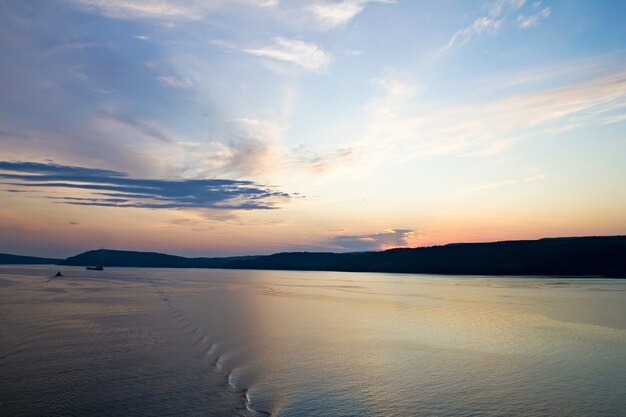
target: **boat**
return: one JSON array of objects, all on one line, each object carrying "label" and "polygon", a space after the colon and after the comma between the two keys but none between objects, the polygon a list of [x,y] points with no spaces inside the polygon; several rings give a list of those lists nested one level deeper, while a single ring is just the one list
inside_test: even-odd
[{"label": "boat", "polygon": [[94,267],[87,266],[86,269],[89,270],[94,270],[101,271],[103,270],[103,266],[102,265],[98,265]]},{"label": "boat", "polygon": [[63,275],[60,270],[53,276],[58,277],[63,277]]}]

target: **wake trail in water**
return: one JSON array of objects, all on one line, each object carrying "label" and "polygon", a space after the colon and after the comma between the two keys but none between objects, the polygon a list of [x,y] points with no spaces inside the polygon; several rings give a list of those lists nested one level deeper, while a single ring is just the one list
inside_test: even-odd
[{"label": "wake trail in water", "polygon": [[241,368],[237,367],[240,363],[237,353],[230,349],[226,341],[217,339],[210,333],[205,333],[202,327],[196,324],[192,317],[176,305],[171,296],[156,283],[151,281],[151,285],[170,313],[179,324],[181,331],[187,335],[198,352],[198,356],[202,356],[210,362],[210,368],[212,372],[220,376],[226,389],[232,394],[239,397],[239,404],[238,409],[257,416],[271,416],[270,412],[254,408],[251,400],[249,387],[240,387],[235,375],[242,373]]}]

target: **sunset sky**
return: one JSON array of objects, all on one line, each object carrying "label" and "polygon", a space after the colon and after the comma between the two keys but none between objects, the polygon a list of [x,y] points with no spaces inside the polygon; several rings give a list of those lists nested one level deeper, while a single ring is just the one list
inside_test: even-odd
[{"label": "sunset sky", "polygon": [[355,251],[438,244],[563,236],[626,234],[626,1],[497,1],[237,0],[26,0],[0,3],[0,252],[65,257],[93,248],[149,250],[192,256],[259,254],[296,250]]}]

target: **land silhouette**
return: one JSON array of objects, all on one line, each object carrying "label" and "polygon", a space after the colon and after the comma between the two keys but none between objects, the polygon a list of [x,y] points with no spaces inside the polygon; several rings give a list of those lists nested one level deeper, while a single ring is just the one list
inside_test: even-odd
[{"label": "land silhouette", "polygon": [[108,267],[210,268],[237,269],[292,270],[449,274],[462,275],[548,275],[615,277],[626,277],[626,236],[604,236],[600,237],[573,237],[479,243],[461,243],[419,248],[401,248],[375,252],[355,252],[343,253],[321,252],[289,252],[258,256],[208,257],[189,258],[153,252],[111,250],[107,249],[91,250],[65,259],[43,258],[4,254],[0,254],[0,264],[49,264],[78,266],[101,265]]},{"label": "land silhouette", "polygon": [[52,258],[47,258],[30,256],[14,255],[10,254],[0,253],[0,264],[57,264],[62,261],[62,259]]}]

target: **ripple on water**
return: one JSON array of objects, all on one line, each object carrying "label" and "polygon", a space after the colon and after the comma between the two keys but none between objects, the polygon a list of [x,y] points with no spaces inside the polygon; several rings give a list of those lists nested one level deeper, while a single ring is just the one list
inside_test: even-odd
[{"label": "ripple on water", "polygon": [[1,415],[242,415],[366,415],[505,415],[538,417],[544,415],[617,415],[626,408],[626,335],[623,327],[626,315],[625,283],[595,281],[566,284],[521,278],[510,279],[265,271],[148,270],[113,268],[97,279],[68,268],[67,279],[45,282],[51,271],[34,268],[3,275],[0,266],[0,276],[11,284],[0,283],[0,371]]}]

